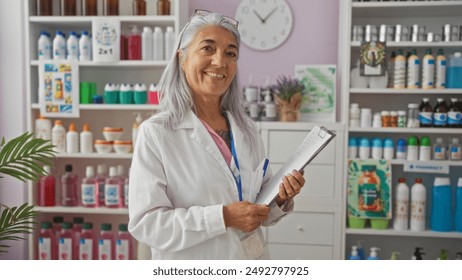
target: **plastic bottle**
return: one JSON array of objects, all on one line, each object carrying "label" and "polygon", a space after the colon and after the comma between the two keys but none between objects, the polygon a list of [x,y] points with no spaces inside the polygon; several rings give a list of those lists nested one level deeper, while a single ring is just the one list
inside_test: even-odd
[{"label": "plastic bottle", "polygon": [[396,159],[402,160],[406,159],[407,155],[407,144],[405,139],[400,138],[400,139],[397,140],[396,145]]},{"label": "plastic bottle", "polygon": [[402,127],[402,128],[406,127],[407,123],[406,111],[402,110],[397,111],[398,114],[397,127]]},{"label": "plastic bottle", "polygon": [[119,230],[116,239],[116,259],[119,260],[133,260],[134,258],[134,252],[133,239],[132,237],[128,231],[127,224],[120,224],[119,226]]},{"label": "plastic bottle", "polygon": [[407,127],[410,128],[415,128],[420,127],[419,112],[419,104],[414,103],[410,103],[409,105],[408,103],[408,110]]},{"label": "plastic bottle", "polygon": [[444,249],[442,249],[441,248],[440,253],[437,259],[438,260],[448,260],[448,251]]},{"label": "plastic bottle", "polygon": [[122,206],[122,191],[120,183],[120,179],[118,175],[117,167],[113,166],[111,166],[109,170],[109,177],[106,179],[105,184],[105,191],[104,193],[105,199],[104,203],[106,207],[111,208],[118,208]]},{"label": "plastic bottle", "polygon": [[73,16],[77,15],[77,0],[62,0],[60,1],[61,3],[60,7],[61,9],[61,13],[60,11],[61,16]]},{"label": "plastic bottle", "polygon": [[381,113],[377,112],[376,111],[373,115],[372,126],[374,128],[381,128],[382,126]]},{"label": "plastic bottle", "polygon": [[78,140],[78,134],[75,129],[75,125],[72,121],[72,123],[70,123],[68,131],[66,134],[66,151],[68,154],[77,153],[78,153],[79,149],[77,148],[79,147]]},{"label": "plastic bottle", "polygon": [[72,229],[73,235],[73,247],[74,245],[73,252],[73,258],[74,260],[78,260],[79,258],[79,246],[81,234],[83,229],[83,225],[84,219],[83,217],[74,217],[73,220],[73,225]]},{"label": "plastic bottle", "polygon": [[426,221],[426,189],[422,182],[422,178],[416,178],[415,182],[411,188],[411,204],[410,217],[410,230],[415,231],[425,231]]},{"label": "plastic bottle", "polygon": [[396,111],[390,111],[390,127],[398,127],[398,112]]},{"label": "plastic bottle", "polygon": [[405,88],[406,78],[406,59],[404,55],[403,56],[403,51],[402,49],[398,49],[397,54],[394,60],[394,72],[393,70],[394,75],[393,79],[394,85],[393,83],[393,88],[397,89],[401,89]]},{"label": "plastic bottle", "polygon": [[80,236],[79,249],[79,260],[97,260],[98,258],[98,245],[95,234],[93,228],[93,224],[89,222],[84,222],[83,224],[83,228],[82,232]]},{"label": "plastic bottle", "polygon": [[359,158],[362,159],[369,159],[371,154],[370,147],[370,142],[368,138],[363,137],[363,138],[360,139],[359,144]]},{"label": "plastic bottle", "polygon": [[458,99],[456,98],[450,98],[451,102],[449,106],[448,113],[447,123],[448,127],[454,128],[458,128],[461,127],[462,119],[461,109],[459,108],[458,103]]},{"label": "plastic bottle", "polygon": [[380,112],[381,116],[381,119],[382,127],[389,127],[391,126],[390,111],[384,110]]},{"label": "plastic bottle", "polygon": [[83,126],[83,129],[81,133],[80,134],[80,152],[84,154],[88,154],[93,152],[93,135],[89,128],[89,126],[86,122]]},{"label": "plastic bottle", "polygon": [[452,222],[453,224],[452,199],[452,190],[450,184],[450,179],[447,177],[435,177],[433,186],[432,191],[432,203],[430,224],[433,231],[447,232],[453,229]]},{"label": "plastic bottle", "polygon": [[432,150],[431,141],[429,137],[427,136],[422,136],[420,141],[419,152],[419,160],[422,161],[429,161],[431,160]]},{"label": "plastic bottle", "polygon": [[63,222],[62,224],[62,228],[58,238],[58,259],[61,260],[72,260],[73,258],[73,251],[74,245],[73,240],[72,223],[68,222]]},{"label": "plastic bottle", "polygon": [[361,76],[360,66],[360,62],[359,58],[356,62],[355,67],[352,68],[350,72],[350,84],[351,88],[368,88],[368,86],[369,80],[367,76]]},{"label": "plastic bottle", "polygon": [[114,237],[112,231],[112,225],[108,223],[102,223],[101,225],[101,229],[98,244],[98,259],[101,260],[114,260],[115,258],[115,246]]},{"label": "plastic bottle", "polygon": [[53,59],[58,60],[62,60],[66,59],[66,47],[65,34],[61,31],[57,31],[55,36],[53,40]]},{"label": "plastic bottle", "polygon": [[142,39],[142,48],[141,46],[142,52],[142,60],[153,60],[153,52],[152,48],[153,40],[153,32],[151,28],[147,26],[145,26],[144,28],[143,26]]},{"label": "plastic bottle", "polygon": [[449,61],[447,71],[447,88],[462,88],[462,79],[459,77],[462,77],[462,52],[455,52],[452,56],[451,54]]},{"label": "plastic bottle", "polygon": [[133,10],[133,15],[138,16],[145,16],[146,14],[146,1],[144,0],[133,0],[133,6],[132,4]]},{"label": "plastic bottle", "polygon": [[359,104],[355,103],[351,103],[350,105],[349,116],[350,114],[350,119],[349,121],[350,127],[359,127],[360,125],[360,112]]},{"label": "plastic bottle", "polygon": [[409,230],[409,187],[406,183],[406,179],[404,177],[400,177],[397,185],[395,189],[396,193],[394,204],[393,228],[396,230]]},{"label": "plastic bottle", "polygon": [[396,260],[398,259],[398,255],[402,254],[401,253],[396,251],[393,251],[390,257],[390,260]]},{"label": "plastic bottle", "polygon": [[167,26],[166,31],[164,35],[165,49],[165,60],[170,60],[170,59],[175,51],[175,37],[174,30],[172,26]]},{"label": "plastic bottle", "polygon": [[134,146],[137,138],[137,136],[139,126],[143,120],[140,112],[136,113],[136,117],[134,122],[132,126],[132,142]]},{"label": "plastic bottle", "polygon": [[379,138],[376,138],[372,139],[372,147],[371,151],[372,159],[382,159],[383,155],[383,144],[381,139]]},{"label": "plastic bottle", "polygon": [[161,61],[164,60],[164,36],[161,27],[156,26],[154,29],[153,36],[153,60],[157,61]]},{"label": "plastic bottle", "polygon": [[449,144],[448,153],[448,159],[451,160],[455,160],[457,161],[462,159],[462,156],[461,145],[459,141],[459,138],[453,137],[455,138],[452,138],[450,146]]},{"label": "plastic bottle", "polygon": [[356,247],[357,246],[358,255],[362,261],[363,260],[365,259],[365,254],[364,249],[362,245],[362,241],[358,239]]},{"label": "plastic bottle", "polygon": [[81,12],[83,16],[97,16],[98,14],[98,0],[80,0],[82,1],[81,6]]},{"label": "plastic bottle", "polygon": [[446,57],[445,57],[443,49],[439,49],[437,53],[436,62],[435,84],[435,88],[442,89],[442,88],[446,88],[446,70],[447,64]]},{"label": "plastic bottle", "polygon": [[429,102],[429,98],[422,98],[422,101],[419,107],[419,117],[420,127],[432,127],[433,125],[433,109]]},{"label": "plastic bottle", "polygon": [[415,250],[415,251],[412,257],[412,260],[423,260],[423,257],[421,256],[425,255],[425,253],[421,251],[424,249],[420,247],[416,247]]},{"label": "plastic bottle", "polygon": [[44,165],[43,167],[47,175],[42,176],[39,180],[38,199],[38,205],[41,206],[55,206],[56,204],[56,181],[55,177],[51,174],[51,167],[48,165]]},{"label": "plastic bottle", "polygon": [[157,87],[155,83],[151,83],[149,87],[148,96],[148,103],[151,104],[158,105],[159,103],[159,97]]},{"label": "plastic bottle", "polygon": [[52,44],[49,33],[43,30],[40,34],[38,41],[38,59],[41,60],[48,60],[52,58]]},{"label": "plastic bottle", "polygon": [[157,3],[157,15],[170,15],[170,1],[168,0],[158,0]]},{"label": "plastic bottle", "polygon": [[455,206],[454,219],[454,227],[455,231],[460,232],[462,232],[462,177],[459,177],[456,190]]},{"label": "plastic bottle", "polygon": [[40,16],[52,16],[53,14],[53,0],[37,0],[37,15]]},{"label": "plastic bottle", "polygon": [[83,31],[79,40],[79,60],[82,61],[91,61],[92,59],[92,48],[90,36],[88,31]]},{"label": "plastic bottle", "polygon": [[437,137],[436,140],[435,144],[433,146],[433,159],[436,160],[446,160],[446,146],[442,137]]},{"label": "plastic bottle", "polygon": [[[62,228],[62,224],[64,221],[64,217],[62,216],[54,216],[53,219],[52,227],[53,233],[56,237],[58,236]],[[58,244],[56,241],[56,245]]]},{"label": "plastic bottle", "polygon": [[81,187],[81,198],[82,206],[87,207],[97,207],[99,206],[98,201],[99,193],[97,181],[95,177],[95,173],[94,168],[93,166],[86,166],[86,172],[85,176],[82,180]]},{"label": "plastic bottle", "polygon": [[66,43],[67,49],[67,59],[70,60],[78,60],[79,58],[78,56],[79,52],[79,41],[77,37],[77,33],[73,31],[72,30],[69,34],[69,36]]},{"label": "plastic bottle", "polygon": [[394,157],[394,142],[392,138],[385,138],[383,142],[383,158],[387,160],[392,160]]},{"label": "plastic bottle", "polygon": [[396,56],[396,52],[394,51],[392,51],[390,57],[388,61],[387,69],[388,73],[388,83],[387,87],[389,88],[393,88],[394,84],[394,63]]},{"label": "plastic bottle", "polygon": [[123,207],[128,208],[129,202],[129,182],[130,168],[129,168],[127,177],[126,175],[123,182],[123,199],[124,197],[123,203]]},{"label": "plastic bottle", "polygon": [[51,120],[44,117],[45,116],[40,115],[35,121],[35,138],[38,138],[46,140],[51,140],[51,131],[52,127]]},{"label": "plastic bottle", "polygon": [[118,16],[119,14],[119,0],[103,0],[103,15],[106,16]]},{"label": "plastic bottle", "polygon": [[417,50],[413,48],[411,55],[408,57],[407,62],[407,88],[410,89],[415,89],[420,88],[420,60],[418,56],[417,55]]},{"label": "plastic bottle", "polygon": [[136,25],[134,25],[131,30],[131,32],[129,36],[128,37],[128,60],[142,60],[141,47],[142,44],[141,39],[142,41],[141,36]]},{"label": "plastic bottle", "polygon": [[424,57],[423,56],[422,69],[422,89],[430,89],[434,88],[435,84],[434,82],[435,70],[435,59],[430,48],[428,48]]},{"label": "plastic bottle", "polygon": [[378,251],[381,249],[376,247],[371,247],[370,250],[370,254],[368,258],[368,260],[379,260],[378,255]]},{"label": "plastic bottle", "polygon": [[65,164],[65,173],[61,177],[61,206],[79,206],[79,200],[78,196],[79,192],[78,183],[78,178],[77,174],[73,173],[73,166],[70,164]]},{"label": "plastic bottle", "polygon": [[363,127],[371,127],[372,125],[372,116],[371,109],[369,108],[361,108],[360,115],[360,126]]},{"label": "plastic bottle", "polygon": [[448,116],[448,108],[444,98],[437,98],[437,103],[435,106],[433,116],[433,126],[441,128],[441,127],[445,127],[447,126]]},{"label": "plastic bottle", "polygon": [[51,131],[51,144],[54,145],[54,150],[60,153],[64,154],[66,151],[66,131],[61,120],[55,120],[55,123]]},{"label": "plastic bottle", "polygon": [[407,140],[407,153],[406,160],[411,161],[413,161],[418,160],[419,156],[419,147],[418,138],[415,136],[409,136]]},{"label": "plastic bottle", "polygon": [[55,250],[56,244],[56,239],[52,230],[52,223],[47,221],[43,221],[45,222],[41,222],[40,231],[38,235],[38,260],[56,260]]},{"label": "plastic bottle", "polygon": [[145,84],[141,83],[136,83],[138,84],[135,84],[133,92],[134,100],[135,104],[146,104],[147,100],[147,90]]},{"label": "plastic bottle", "polygon": [[352,246],[351,254],[349,258],[349,260],[361,260],[361,259],[358,254],[357,247],[358,246]]},{"label": "plastic bottle", "polygon": [[97,173],[96,178],[98,186],[98,191],[99,195],[98,196],[98,205],[100,206],[104,206],[105,204],[105,197],[104,193],[105,191],[105,182],[107,178],[107,166],[104,164],[100,164],[98,165],[97,166]]},{"label": "plastic bottle", "polygon": [[348,143],[348,158],[353,159],[358,157],[358,142],[356,138],[352,137],[350,137]]}]

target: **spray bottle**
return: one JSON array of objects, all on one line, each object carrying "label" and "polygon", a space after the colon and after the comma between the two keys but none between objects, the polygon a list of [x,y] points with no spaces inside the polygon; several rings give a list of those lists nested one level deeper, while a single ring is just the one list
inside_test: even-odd
[{"label": "spray bottle", "polygon": [[412,260],[423,260],[422,255],[425,255],[425,253],[421,251],[424,249],[420,247],[416,247],[414,253],[412,257]]},{"label": "spray bottle", "polygon": [[349,258],[349,260],[361,260],[360,256],[358,254],[357,246],[352,246],[352,249],[351,254]]},{"label": "spray bottle", "polygon": [[399,255],[401,255],[401,253],[396,251],[393,251],[391,255],[390,260],[395,260],[399,259],[396,257]]},{"label": "spray bottle", "polygon": [[371,247],[370,250],[370,254],[368,258],[368,260],[379,260],[377,251],[378,251],[381,249],[377,247]]}]

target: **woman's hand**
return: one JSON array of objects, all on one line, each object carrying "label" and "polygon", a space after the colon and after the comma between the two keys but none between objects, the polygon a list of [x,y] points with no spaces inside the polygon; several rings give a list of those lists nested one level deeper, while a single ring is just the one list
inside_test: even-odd
[{"label": "woman's hand", "polygon": [[278,197],[276,198],[276,202],[279,207],[283,205],[288,199],[296,196],[301,190],[305,183],[304,174],[304,170],[301,172],[293,169],[292,174],[288,174],[282,178],[284,179],[280,185]]},{"label": "woman's hand", "polygon": [[232,227],[240,230],[244,232],[250,232],[261,226],[268,217],[270,210],[268,206],[264,205],[254,204],[247,201],[240,201],[227,205],[223,207],[223,213],[225,225],[227,227]]}]

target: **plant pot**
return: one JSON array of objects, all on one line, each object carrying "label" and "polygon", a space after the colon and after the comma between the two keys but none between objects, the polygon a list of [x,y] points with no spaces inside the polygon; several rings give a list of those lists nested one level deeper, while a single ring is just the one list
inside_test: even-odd
[{"label": "plant pot", "polygon": [[302,98],[302,97],[301,93],[296,93],[287,100],[283,99],[276,95],[275,98],[276,103],[278,112],[279,120],[279,121],[286,122],[294,122],[298,121],[299,117],[299,108],[301,104]]}]

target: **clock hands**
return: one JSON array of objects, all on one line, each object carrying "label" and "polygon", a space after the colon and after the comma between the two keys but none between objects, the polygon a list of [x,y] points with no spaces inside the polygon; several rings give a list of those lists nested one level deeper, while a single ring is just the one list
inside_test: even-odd
[{"label": "clock hands", "polygon": [[265,23],[265,19],[263,19],[254,9],[253,12],[260,20],[263,24]]},{"label": "clock hands", "polygon": [[265,24],[267,19],[277,10],[277,7],[275,7],[267,16],[263,18],[254,10],[253,11],[254,14],[260,19],[261,23]]}]

